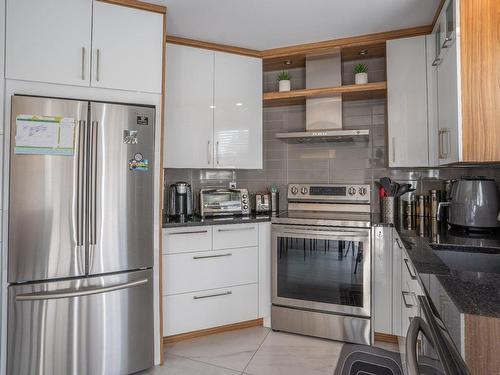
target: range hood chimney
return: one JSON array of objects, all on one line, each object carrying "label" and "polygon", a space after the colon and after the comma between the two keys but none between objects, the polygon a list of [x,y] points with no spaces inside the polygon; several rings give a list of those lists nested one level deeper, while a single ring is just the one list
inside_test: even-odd
[{"label": "range hood chimney", "polygon": [[[298,143],[307,142],[351,141],[355,138],[360,137],[367,137],[369,134],[369,130],[344,130],[342,126],[342,98],[341,94],[326,97],[306,99],[306,128],[304,132],[277,133],[276,138]],[[333,87],[342,86],[341,54],[339,50],[326,55],[310,55],[306,57],[306,89]]]}]

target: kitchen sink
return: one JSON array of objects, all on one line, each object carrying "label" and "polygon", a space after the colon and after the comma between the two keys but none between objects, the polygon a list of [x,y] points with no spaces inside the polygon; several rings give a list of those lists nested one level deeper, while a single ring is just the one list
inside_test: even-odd
[{"label": "kitchen sink", "polygon": [[439,257],[444,264],[451,270],[471,272],[479,272],[500,274],[500,250],[484,248],[480,249],[474,249],[466,248],[462,249],[456,248],[451,248],[450,246],[436,245],[435,244],[430,246],[434,250],[434,254]]}]

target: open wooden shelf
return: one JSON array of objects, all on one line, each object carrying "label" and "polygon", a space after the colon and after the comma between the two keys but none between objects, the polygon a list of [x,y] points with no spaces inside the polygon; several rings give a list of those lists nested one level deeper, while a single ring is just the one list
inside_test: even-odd
[{"label": "open wooden shelf", "polygon": [[327,97],[339,94],[341,94],[343,99],[347,101],[358,100],[379,99],[386,98],[387,85],[386,82],[376,82],[360,85],[347,85],[332,87],[309,89],[294,90],[287,92],[269,92],[263,94],[264,107],[299,105],[304,104],[307,98],[316,98]]}]

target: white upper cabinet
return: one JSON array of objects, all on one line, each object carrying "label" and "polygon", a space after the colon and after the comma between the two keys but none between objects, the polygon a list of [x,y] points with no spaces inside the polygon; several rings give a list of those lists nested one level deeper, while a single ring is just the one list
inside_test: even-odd
[{"label": "white upper cabinet", "polygon": [[156,93],[161,93],[162,79],[163,18],[162,14],[96,1],[94,5],[93,32],[93,61],[92,86],[97,87]]},{"label": "white upper cabinet", "polygon": [[215,98],[214,135],[215,147],[214,151],[216,168],[247,169],[262,169],[262,131],[262,63],[261,59],[220,52],[215,52]]},{"label": "white upper cabinet", "polygon": [[413,37],[387,41],[387,77],[388,113],[389,167],[420,167],[429,165],[428,140],[427,95],[426,74],[426,36]]},{"label": "white upper cabinet", "polygon": [[85,86],[89,86],[90,76],[92,0],[7,0],[6,19],[6,78]]},{"label": "white upper cabinet", "polygon": [[439,165],[454,163],[460,161],[460,148],[461,142],[459,129],[461,124],[460,92],[459,55],[456,28],[458,27],[457,22],[457,4],[455,0],[450,0],[444,4],[444,7],[433,32],[435,43],[435,50],[438,55],[431,66],[436,68],[437,86],[437,134],[434,130],[432,137],[437,140],[437,154]]},{"label": "white upper cabinet", "polygon": [[439,164],[438,155],[438,121],[439,123],[438,114],[438,100],[437,77],[437,66],[434,62],[435,58],[435,46],[436,40],[434,34],[430,34],[426,36],[427,46],[427,52],[426,56],[427,60],[427,86],[428,122],[429,144],[429,166],[436,166]]},{"label": "white upper cabinet", "polygon": [[458,63],[457,48],[456,42],[448,48],[441,59],[437,69],[438,89],[438,150],[439,164],[446,164],[453,163],[459,161],[459,146],[460,142],[459,135],[459,83],[457,77],[457,67]]},{"label": "white upper cabinet", "polygon": [[168,168],[214,168],[237,169],[262,169],[262,131],[262,60],[255,58],[171,44],[167,44],[166,73],[166,91],[165,144],[164,165]]},{"label": "white upper cabinet", "polygon": [[90,0],[7,0],[6,51],[6,78],[13,79],[82,86],[87,86],[157,93],[161,93],[162,81],[163,14]]},{"label": "white upper cabinet", "polygon": [[213,137],[214,75],[214,53],[211,51],[167,43],[166,60],[166,95],[165,102],[166,106],[165,119],[165,151],[164,167],[169,168],[213,168]]}]

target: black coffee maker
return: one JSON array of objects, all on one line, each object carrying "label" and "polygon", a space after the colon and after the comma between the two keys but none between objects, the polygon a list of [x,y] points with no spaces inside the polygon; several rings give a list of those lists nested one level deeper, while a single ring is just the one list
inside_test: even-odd
[{"label": "black coffee maker", "polygon": [[177,182],[174,184],[170,185],[168,192],[169,192],[168,203],[168,215],[171,217],[181,218],[185,218],[189,217],[193,215],[193,199],[191,186],[185,182]]}]

